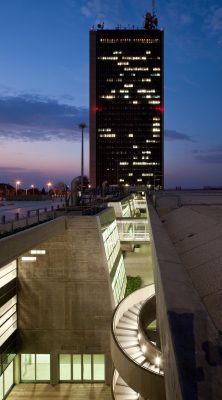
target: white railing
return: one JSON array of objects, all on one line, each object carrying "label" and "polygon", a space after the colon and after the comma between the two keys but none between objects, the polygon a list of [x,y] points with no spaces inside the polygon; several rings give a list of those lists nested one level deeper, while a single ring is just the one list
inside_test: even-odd
[{"label": "white railing", "polygon": [[150,241],[150,234],[146,232],[131,232],[125,233],[119,232],[119,235],[120,241]]}]

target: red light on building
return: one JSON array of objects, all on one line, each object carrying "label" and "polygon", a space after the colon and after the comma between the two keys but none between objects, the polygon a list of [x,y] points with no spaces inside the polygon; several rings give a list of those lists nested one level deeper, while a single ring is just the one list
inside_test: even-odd
[{"label": "red light on building", "polygon": [[160,113],[164,113],[164,107],[160,106],[159,107],[155,107],[155,111],[159,111]]},{"label": "red light on building", "polygon": [[93,113],[96,112],[101,112],[102,111],[102,107],[92,107],[91,110]]}]

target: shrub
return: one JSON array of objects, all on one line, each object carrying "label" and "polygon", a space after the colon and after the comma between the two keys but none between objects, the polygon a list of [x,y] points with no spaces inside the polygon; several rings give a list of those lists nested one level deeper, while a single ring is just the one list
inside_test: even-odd
[{"label": "shrub", "polygon": [[140,276],[134,276],[136,277],[131,276],[127,276],[127,284],[125,293],[125,297],[129,295],[131,293],[140,288],[142,283],[142,280]]}]

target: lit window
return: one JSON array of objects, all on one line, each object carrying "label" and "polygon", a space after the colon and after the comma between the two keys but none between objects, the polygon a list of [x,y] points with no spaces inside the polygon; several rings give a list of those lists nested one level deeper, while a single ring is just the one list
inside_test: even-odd
[{"label": "lit window", "polygon": [[33,262],[37,260],[37,258],[36,257],[28,256],[24,256],[20,258],[22,259],[21,260],[24,262]]},{"label": "lit window", "polygon": [[129,137],[133,137],[134,136],[133,133],[129,133],[128,136]]},{"label": "lit window", "polygon": [[29,252],[33,255],[34,255],[37,254],[35,255],[40,254],[46,254],[46,250],[32,250]]}]

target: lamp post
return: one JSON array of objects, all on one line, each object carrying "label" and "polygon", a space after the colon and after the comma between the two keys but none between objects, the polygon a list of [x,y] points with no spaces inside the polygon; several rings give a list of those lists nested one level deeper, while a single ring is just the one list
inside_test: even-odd
[{"label": "lamp post", "polygon": [[14,183],[16,183],[16,197],[17,195],[18,189],[21,183],[21,182],[22,181],[18,180]]},{"label": "lamp post", "polygon": [[81,196],[82,196],[83,188],[83,184],[84,168],[84,127],[85,129],[87,125],[85,123],[81,123],[78,125],[81,130],[81,190],[80,188],[81,192]]},{"label": "lamp post", "polygon": [[52,185],[52,183],[50,182],[47,183],[48,191],[48,195],[49,193],[50,188]]},{"label": "lamp post", "polygon": [[34,185],[32,183],[31,186],[30,186],[32,190],[32,194],[34,195]]}]

